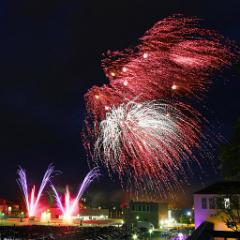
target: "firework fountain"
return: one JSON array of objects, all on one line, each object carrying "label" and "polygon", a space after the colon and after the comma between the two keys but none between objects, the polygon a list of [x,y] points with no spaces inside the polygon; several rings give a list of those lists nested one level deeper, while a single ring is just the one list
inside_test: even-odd
[{"label": "firework fountain", "polygon": [[198,102],[202,100],[212,82],[211,75],[224,68],[231,66],[239,51],[230,41],[225,39],[219,34],[212,30],[204,29],[199,27],[199,18],[186,18],[180,15],[175,15],[157,22],[140,40],[139,45],[132,49],[126,49],[122,51],[108,52],[101,64],[110,83],[101,87],[94,86],[86,93],[85,98],[87,110],[86,127],[84,137],[85,145],[95,165],[102,163],[108,168],[109,172],[117,172],[120,178],[134,179],[137,184],[142,183],[151,186],[160,186],[178,182],[177,176],[180,172],[184,173],[185,169],[182,163],[184,159],[194,160],[193,149],[209,143],[203,143],[202,127],[207,122],[201,113],[189,104],[194,101]]},{"label": "firework fountain", "polygon": [[33,186],[30,193],[29,192],[27,181],[26,172],[23,168],[19,167],[18,171],[17,172],[18,176],[17,181],[23,194],[26,207],[28,215],[28,217],[34,217],[36,216],[39,205],[39,201],[42,195],[42,193],[47,184],[52,178],[55,171],[55,167],[53,165],[49,165],[45,173],[41,183],[40,187],[38,191],[37,196],[35,196],[35,186]]},{"label": "firework fountain", "polygon": [[51,186],[55,196],[57,204],[62,213],[62,217],[64,222],[69,223],[71,223],[73,219],[73,215],[75,214],[78,209],[78,205],[79,201],[86,190],[93,181],[99,176],[100,176],[99,170],[98,168],[94,168],[86,175],[83,181],[80,186],[79,190],[76,197],[73,199],[71,199],[70,194],[68,187],[66,187],[66,190],[64,198],[64,204],[62,203],[61,198],[58,193],[56,189],[52,183]]}]

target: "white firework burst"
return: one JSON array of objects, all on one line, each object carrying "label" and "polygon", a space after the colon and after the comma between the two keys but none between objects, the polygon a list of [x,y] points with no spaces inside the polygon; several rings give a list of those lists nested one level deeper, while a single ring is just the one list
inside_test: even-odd
[{"label": "white firework burst", "polygon": [[199,124],[196,120],[197,116],[193,117],[192,109],[186,104],[176,105],[151,101],[143,103],[138,103],[131,101],[126,104],[122,104],[117,107],[113,107],[110,112],[106,113],[106,118],[100,124],[100,133],[95,145],[95,154],[108,168],[115,172],[124,174],[127,169],[133,169],[135,177],[142,176],[152,178],[157,177],[165,180],[172,174],[171,178],[175,178],[176,174],[181,167],[181,159],[188,159],[191,155],[191,149],[196,143],[200,133]]}]

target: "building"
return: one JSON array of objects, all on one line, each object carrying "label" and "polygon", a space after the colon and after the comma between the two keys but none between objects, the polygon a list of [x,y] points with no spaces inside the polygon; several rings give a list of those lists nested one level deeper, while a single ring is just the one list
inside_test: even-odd
[{"label": "building", "polygon": [[124,209],[124,221],[127,223],[135,223],[138,221],[143,221],[152,223],[156,228],[158,228],[160,223],[160,221],[164,220],[168,218],[168,204],[166,203],[146,202],[139,202],[131,201],[126,209]]},{"label": "building", "polygon": [[79,215],[80,219],[85,220],[105,220],[109,218],[109,211],[108,209],[96,208],[83,208],[82,210],[81,208]]},{"label": "building", "polygon": [[122,219],[123,217],[123,212],[122,208],[118,207],[114,207],[116,206],[109,208],[109,218],[116,219]]},{"label": "building", "polygon": [[214,230],[223,230],[228,231],[231,229],[227,227],[225,219],[227,213],[226,209],[229,210],[233,209],[234,212],[238,210],[235,208],[239,208],[240,190],[240,182],[233,182],[227,181],[229,182],[219,182],[209,186],[201,190],[194,193],[194,210],[195,228],[198,228],[201,224],[205,222],[209,222],[214,224]]}]

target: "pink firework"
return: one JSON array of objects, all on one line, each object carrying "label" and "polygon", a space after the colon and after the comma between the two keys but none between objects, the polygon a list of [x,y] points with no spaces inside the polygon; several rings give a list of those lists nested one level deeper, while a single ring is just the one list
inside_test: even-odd
[{"label": "pink firework", "polygon": [[170,182],[169,178],[177,181],[178,172],[185,172],[182,163],[182,159],[193,159],[192,149],[200,146],[199,140],[202,136],[201,132],[204,119],[201,114],[187,103],[189,99],[201,100],[211,83],[210,76],[217,71],[230,66],[239,51],[233,44],[214,31],[198,27],[199,22],[198,18],[186,18],[180,15],[175,15],[157,22],[140,40],[140,44],[133,49],[126,49],[122,51],[108,52],[102,62],[102,66],[110,83],[101,87],[94,86],[86,93],[85,98],[88,114],[86,121],[86,131],[84,136],[85,144],[92,154],[93,159],[97,162],[97,158],[107,167],[121,176],[132,175],[138,184],[141,178],[151,183],[159,180],[163,182]]}]

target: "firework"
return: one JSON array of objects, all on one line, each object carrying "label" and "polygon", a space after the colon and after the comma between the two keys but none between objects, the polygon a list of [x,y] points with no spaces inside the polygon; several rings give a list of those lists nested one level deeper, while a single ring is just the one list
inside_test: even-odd
[{"label": "firework", "polygon": [[122,51],[108,52],[105,59],[101,62],[106,75],[109,80],[109,84],[102,87],[93,87],[85,96],[88,112],[93,115],[96,121],[100,118],[104,119],[106,113],[113,106],[117,106],[122,103],[126,103],[138,96],[138,102],[160,99],[169,99],[173,101],[180,98],[187,98],[191,97],[201,99],[211,83],[210,75],[218,70],[230,66],[239,51],[230,41],[226,40],[219,34],[212,30],[204,29],[199,27],[199,19],[195,18],[185,18],[180,15],[175,15],[162,20],[155,24],[140,40],[140,44],[133,49],[126,49]]},{"label": "firework", "polygon": [[190,106],[184,105],[175,105],[166,103],[150,102],[138,103],[131,102],[115,107],[106,114],[106,119],[100,122],[99,136],[95,145],[95,159],[100,159],[104,165],[114,172],[123,175],[127,172],[132,172],[133,176],[137,178],[160,179],[165,182],[171,178],[174,180],[178,171],[182,170],[181,159],[189,159],[192,153],[191,148],[198,146],[198,140],[201,135],[200,120],[200,115],[195,111],[193,112]]},{"label": "firework", "polygon": [[36,213],[38,209],[39,201],[42,195],[42,193],[47,184],[52,178],[55,171],[55,167],[54,166],[50,164],[47,169],[42,180],[40,187],[38,191],[37,196],[35,196],[35,186],[33,186],[30,193],[29,194],[28,187],[26,173],[26,171],[22,168],[20,166],[17,172],[18,176],[17,181],[23,194],[28,214],[28,217],[32,217],[36,216]]},{"label": "firework", "polygon": [[98,168],[94,168],[86,175],[83,181],[80,186],[79,190],[76,197],[73,199],[71,199],[70,194],[68,187],[66,187],[65,198],[65,206],[64,206],[58,193],[56,189],[53,184],[51,186],[55,196],[57,204],[62,213],[63,221],[68,223],[72,221],[73,215],[77,210],[79,201],[82,196],[91,183],[99,176],[100,176],[99,170]]},{"label": "firework", "polygon": [[182,162],[187,159],[194,159],[192,152],[193,148],[200,147],[199,138],[204,139],[202,132],[204,117],[188,103],[191,98],[191,102],[202,100],[211,83],[211,77],[216,71],[230,66],[239,52],[238,48],[231,42],[212,30],[204,29],[199,27],[199,18],[186,18],[180,15],[175,15],[157,22],[140,40],[139,44],[134,48],[121,51],[109,51],[101,63],[109,83],[101,87],[94,86],[86,93],[85,98],[87,110],[86,129],[84,136],[84,143],[96,164],[98,159],[111,171],[123,176],[133,176],[137,185],[143,182],[152,186],[153,182],[162,183],[177,182],[177,176],[179,172],[186,173]]}]

